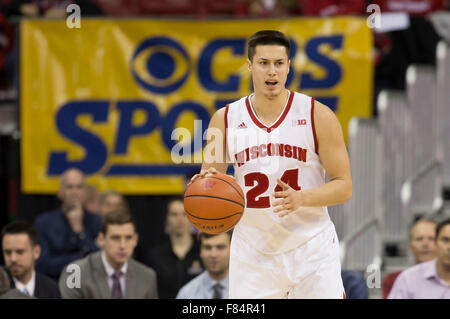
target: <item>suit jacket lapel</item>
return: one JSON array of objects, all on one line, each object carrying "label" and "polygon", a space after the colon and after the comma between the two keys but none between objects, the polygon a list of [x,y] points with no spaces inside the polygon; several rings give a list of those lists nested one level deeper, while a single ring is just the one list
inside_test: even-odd
[{"label": "suit jacket lapel", "polygon": [[34,296],[37,298],[46,298],[45,294],[44,296],[44,290],[43,292],[42,290],[43,294],[41,294],[41,287],[42,283],[41,282],[41,278],[39,273],[35,271],[35,283]]},{"label": "suit jacket lapel", "polygon": [[109,299],[111,298],[111,292],[108,283],[108,276],[104,267],[101,257],[101,251],[93,254],[92,256],[93,278],[95,286],[97,286],[99,294],[100,294],[100,298]]},{"label": "suit jacket lapel", "polygon": [[137,285],[135,273],[135,266],[132,259],[129,259],[128,264],[128,266],[126,274],[126,279],[125,296],[123,296],[127,299],[133,299],[137,298],[138,294],[137,289]]}]

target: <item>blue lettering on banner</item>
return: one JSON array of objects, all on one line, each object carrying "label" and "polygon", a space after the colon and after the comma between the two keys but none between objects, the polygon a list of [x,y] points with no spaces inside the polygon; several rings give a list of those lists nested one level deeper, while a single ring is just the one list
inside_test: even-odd
[{"label": "blue lettering on banner", "polygon": [[[191,154],[201,150],[201,148],[205,142],[203,139],[203,134],[206,130],[208,126],[210,118],[208,111],[202,106],[194,102],[184,102],[171,108],[167,114],[162,124],[162,132],[163,140],[164,144],[169,151],[174,147],[176,143],[171,138],[172,133],[175,128],[176,119],[177,120],[181,114],[187,111],[191,111],[195,113],[202,124],[201,130],[194,132],[194,140],[201,140],[203,144],[199,145],[192,144],[192,140],[191,139]],[[195,149],[192,149],[193,145]]]},{"label": "blue lettering on banner", "polygon": [[226,48],[231,48],[234,55],[243,55],[245,52],[246,39],[218,39],[213,41],[206,46],[201,55],[198,64],[198,72],[199,80],[206,90],[218,92],[236,92],[239,88],[239,75],[235,74],[229,76],[225,82],[219,82],[213,77],[211,64],[214,56],[219,50]]},{"label": "blue lettering on banner", "polygon": [[311,73],[305,73],[301,75],[300,89],[324,89],[333,87],[339,82],[342,76],[342,70],[338,63],[322,54],[318,51],[321,45],[328,44],[334,49],[342,49],[343,35],[337,35],[335,36],[317,37],[310,40],[306,45],[306,49],[305,49],[307,57],[312,61],[323,67],[326,71],[326,77],[319,79],[314,78]]},{"label": "blue lettering on banner", "polygon": [[107,157],[107,150],[102,140],[97,136],[92,133],[85,130],[77,125],[76,120],[78,116],[85,114],[92,115],[94,123],[107,122],[109,101],[78,101],[76,102],[70,102],[62,106],[57,115],[56,120],[56,125],[60,133],[68,139],[81,146],[85,149],[86,155],[84,159],[80,161],[68,161],[67,156],[67,152],[52,152],[50,155],[48,171],[48,175],[58,175],[62,173],[67,169],[71,167],[77,168],[83,171],[87,174],[91,174],[96,172],[105,164]]},{"label": "blue lettering on banner", "polygon": [[[145,101],[121,101],[116,105],[121,114],[115,149],[115,154],[126,154],[128,149],[129,141],[132,136],[143,135],[149,134],[151,132],[160,124],[160,116],[157,107],[152,103]],[[134,111],[141,110],[145,111],[147,119],[141,126],[133,126],[132,122]]]}]

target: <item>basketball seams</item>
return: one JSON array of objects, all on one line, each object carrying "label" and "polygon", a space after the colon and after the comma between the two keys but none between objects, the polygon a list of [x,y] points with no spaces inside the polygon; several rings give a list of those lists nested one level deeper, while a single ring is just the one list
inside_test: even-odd
[{"label": "basketball seams", "polygon": [[[184,197],[184,207],[185,214],[192,225],[200,231],[212,234],[217,234],[225,232],[233,228],[239,221],[243,215],[245,208],[245,199],[244,194],[240,187],[232,177],[221,173],[216,176],[208,176],[192,183],[186,190]],[[235,193],[230,189],[232,188]]]},{"label": "basketball seams", "polygon": [[243,195],[235,186],[228,181],[219,177],[212,176],[208,176],[208,178],[212,178],[220,180],[226,183],[232,187],[239,195],[243,200],[245,204],[245,199]]},{"label": "basketball seams", "polygon": [[238,212],[231,215],[225,216],[227,217],[215,218],[205,218],[199,217],[190,213],[189,211],[185,209],[185,213],[186,213],[191,216],[197,219],[206,220],[212,220],[210,221],[229,219],[227,218],[233,217],[237,215],[241,215],[244,213],[242,212]]},{"label": "basketball seams", "polygon": [[245,208],[245,206],[238,202],[234,201],[233,200],[221,197],[213,196],[209,195],[205,195],[201,194],[202,195],[197,195],[193,194],[195,195],[188,195],[184,197],[185,199],[191,197],[204,197],[218,199],[228,201],[238,205],[244,208]]}]

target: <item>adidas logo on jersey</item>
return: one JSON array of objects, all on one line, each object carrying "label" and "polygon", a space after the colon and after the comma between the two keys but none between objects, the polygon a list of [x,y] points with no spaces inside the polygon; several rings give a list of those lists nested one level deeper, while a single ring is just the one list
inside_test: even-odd
[{"label": "adidas logo on jersey", "polygon": [[307,123],[306,119],[299,119],[297,120],[292,120],[292,126],[297,126],[306,125]]},{"label": "adidas logo on jersey", "polygon": [[243,121],[240,125],[239,124],[237,128],[239,129],[243,129],[248,127],[246,125]]}]

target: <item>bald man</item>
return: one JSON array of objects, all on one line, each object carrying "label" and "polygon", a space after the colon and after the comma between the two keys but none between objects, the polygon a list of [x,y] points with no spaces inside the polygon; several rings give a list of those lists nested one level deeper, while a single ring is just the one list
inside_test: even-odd
[{"label": "bald man", "polygon": [[100,230],[101,224],[101,217],[86,211],[83,207],[86,201],[86,192],[87,188],[84,173],[78,169],[70,168],[61,175],[58,193],[58,197],[61,201],[61,206],[59,209],[49,212],[43,214],[36,219],[35,225],[39,233],[41,251],[41,255],[37,262],[36,267],[37,270],[53,278],[58,279],[64,267],[71,262],[81,258],[94,251],[98,250],[95,240]]}]

